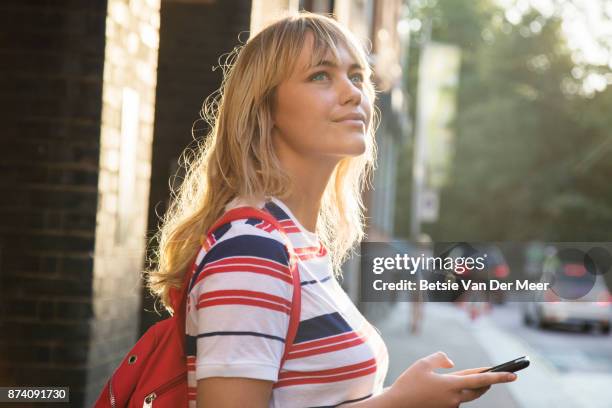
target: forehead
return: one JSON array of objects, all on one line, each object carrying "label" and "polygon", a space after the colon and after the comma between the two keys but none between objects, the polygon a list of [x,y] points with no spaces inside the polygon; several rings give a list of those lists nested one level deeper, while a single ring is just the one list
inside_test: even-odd
[{"label": "forehead", "polygon": [[334,55],[334,50],[322,41],[315,41],[314,34],[307,32],[303,45],[294,67],[294,73],[300,73],[305,72],[314,67],[320,65],[325,61],[340,66],[345,65],[350,67],[353,66],[365,70],[365,69],[356,56],[346,45],[340,41],[335,46],[339,55]]}]

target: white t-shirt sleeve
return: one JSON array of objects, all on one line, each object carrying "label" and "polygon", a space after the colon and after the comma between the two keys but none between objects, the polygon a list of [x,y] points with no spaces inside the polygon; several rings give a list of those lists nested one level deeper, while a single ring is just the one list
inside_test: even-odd
[{"label": "white t-shirt sleeve", "polygon": [[286,249],[278,233],[270,233],[240,220],[233,222],[231,226],[207,253],[196,272],[196,277],[189,295],[189,305],[187,323],[187,334],[196,337],[196,348],[195,375],[196,379],[218,376],[225,377],[241,377],[276,381],[285,344],[289,321],[293,288]]}]

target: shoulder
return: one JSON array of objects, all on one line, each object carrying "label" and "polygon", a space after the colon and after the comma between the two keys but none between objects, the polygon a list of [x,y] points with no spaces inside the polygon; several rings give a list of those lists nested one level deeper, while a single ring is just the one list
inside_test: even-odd
[{"label": "shoulder", "polygon": [[288,264],[288,258],[284,241],[279,231],[275,229],[273,225],[265,221],[254,218],[244,218],[235,220],[227,224],[220,226],[209,238],[208,242],[210,247],[204,259],[205,262],[212,262],[219,259],[234,256],[244,256],[259,257],[286,264]]},{"label": "shoulder", "polygon": [[[231,288],[239,286],[246,288],[260,281],[266,283],[261,286],[271,288],[279,284],[286,291],[284,287],[292,285],[289,255],[282,237],[276,229],[270,229],[271,225],[262,224],[262,220],[247,218],[235,220],[219,227],[208,239],[206,244],[201,248],[195,264],[191,282],[190,292],[197,288],[208,276],[208,289],[232,282]],[[198,291],[205,290],[201,286]]]}]

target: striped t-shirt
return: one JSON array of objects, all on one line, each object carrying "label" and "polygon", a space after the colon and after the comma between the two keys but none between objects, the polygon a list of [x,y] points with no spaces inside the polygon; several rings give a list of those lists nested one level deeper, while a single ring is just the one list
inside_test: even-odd
[{"label": "striped t-shirt", "polygon": [[[187,338],[189,405],[195,407],[197,380],[209,377],[241,377],[274,381],[269,407],[332,407],[344,403],[362,400],[382,392],[384,379],[388,369],[388,351],[379,333],[358,310],[333,275],[329,256],[314,234],[303,227],[283,202],[275,197],[259,205],[279,221],[297,253],[301,285],[301,315],[296,338],[280,373],[279,369],[288,328],[293,288],[286,250],[281,235],[267,223],[253,219],[237,220],[218,229],[201,249],[197,257],[192,286],[188,299],[186,327]],[[226,210],[243,204],[235,199]]]}]

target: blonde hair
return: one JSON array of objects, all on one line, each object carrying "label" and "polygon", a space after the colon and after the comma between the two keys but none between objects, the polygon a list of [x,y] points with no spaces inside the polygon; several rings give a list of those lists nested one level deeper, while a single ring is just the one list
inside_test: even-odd
[{"label": "blonde hair", "polygon": [[[149,290],[160,299],[167,310],[172,313],[169,295],[170,287],[180,288],[187,269],[201,244],[201,237],[224,212],[224,208],[234,197],[257,197],[274,196],[283,199],[292,191],[291,179],[282,169],[273,148],[271,135],[275,88],[292,73],[308,32],[312,33],[314,38],[312,65],[317,65],[330,50],[339,60],[338,45],[343,45],[364,69],[363,88],[373,106],[376,95],[365,48],[353,34],[330,17],[305,12],[286,16],[271,24],[241,46],[229,53],[223,70],[224,78],[218,91],[205,99],[201,117],[208,122],[211,129],[204,141],[198,143],[195,149],[186,149],[184,154],[185,177],[177,193],[171,192],[172,201],[153,240],[157,239],[159,244],[154,254],[156,269],[145,272]],[[335,276],[341,276],[341,265],[351,253],[353,246],[364,237],[364,208],[361,192],[368,183],[375,165],[376,149],[374,133],[379,122],[376,108],[367,130],[366,151],[359,156],[343,158],[337,165],[322,196],[316,231],[321,242],[329,252]]]}]

